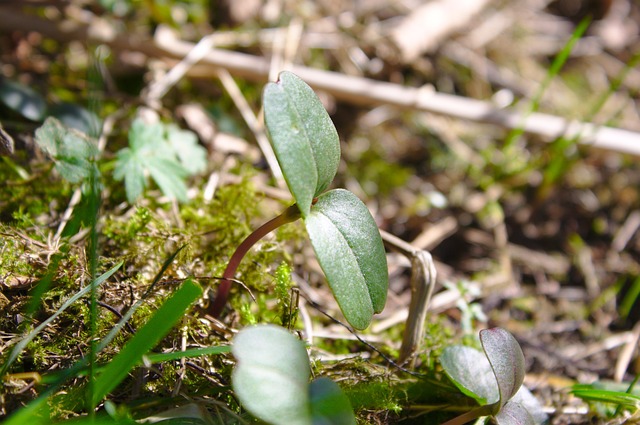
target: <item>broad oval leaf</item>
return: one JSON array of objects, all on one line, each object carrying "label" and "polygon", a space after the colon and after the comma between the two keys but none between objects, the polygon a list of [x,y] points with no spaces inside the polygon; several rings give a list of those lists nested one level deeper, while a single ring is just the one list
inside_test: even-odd
[{"label": "broad oval leaf", "polygon": [[271,424],[294,424],[311,425],[309,403],[308,384],[310,373],[309,360],[303,343],[282,328],[272,325],[260,325],[243,329],[234,338],[232,352],[238,363],[232,374],[232,382],[234,390],[243,406],[255,417]]},{"label": "broad oval leaf", "polygon": [[367,208],[355,195],[345,189],[335,189],[321,195],[304,221],[314,250],[340,308],[348,322],[356,329],[363,329],[368,326],[374,313],[381,312],[385,305],[388,287],[388,272],[385,253],[380,233],[374,220]]},{"label": "broad oval leaf", "polygon": [[475,399],[482,405],[495,403],[499,401],[499,392],[495,376],[489,362],[483,353],[471,347],[458,345],[446,347],[439,359],[442,366],[445,372],[459,389],[465,394]]},{"label": "broad oval leaf", "polygon": [[340,146],[337,132],[327,112],[313,90],[302,80],[293,73],[284,71],[280,74],[278,82],[266,84],[263,95],[264,119],[274,151],[288,186],[304,218],[309,214],[313,199],[328,188],[336,173],[340,158]]},{"label": "broad oval leaf", "polygon": [[517,393],[523,382],[525,373],[525,359],[521,348],[513,336],[507,331],[501,328],[493,328],[480,331],[480,339],[484,350],[494,372],[498,385],[500,396],[500,406],[503,406]]},{"label": "broad oval leaf", "polygon": [[309,387],[311,411],[313,425],[356,425],[356,422],[352,407],[349,400],[339,386],[329,378],[323,377],[313,381]]},{"label": "broad oval leaf", "polygon": [[47,109],[46,102],[42,96],[26,85],[5,79],[0,79],[0,99],[4,104],[24,117],[33,121],[40,121],[44,119]]}]

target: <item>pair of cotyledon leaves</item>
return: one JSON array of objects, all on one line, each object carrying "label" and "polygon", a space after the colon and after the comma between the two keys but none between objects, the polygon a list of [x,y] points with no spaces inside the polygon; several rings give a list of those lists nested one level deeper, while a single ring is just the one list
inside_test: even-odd
[{"label": "pair of cotyledon leaves", "polygon": [[498,425],[533,425],[545,422],[547,417],[536,398],[522,385],[525,373],[525,359],[519,344],[509,332],[501,328],[493,328],[480,331],[480,338],[484,354],[473,348],[459,345],[445,348],[440,358],[440,362],[447,374],[462,392],[478,401],[482,406],[482,415],[492,416]]},{"label": "pair of cotyledon leaves", "polygon": [[354,328],[363,329],[369,325],[373,314],[381,311],[386,301],[388,278],[386,258],[380,234],[373,218],[364,204],[351,192],[341,189],[326,191],[336,174],[340,158],[340,146],[337,132],[327,112],[313,90],[303,81],[291,72],[280,73],[278,82],[267,84],[263,94],[263,102],[265,122],[273,148],[288,186],[298,206],[317,257],[337,301],[346,319]]}]

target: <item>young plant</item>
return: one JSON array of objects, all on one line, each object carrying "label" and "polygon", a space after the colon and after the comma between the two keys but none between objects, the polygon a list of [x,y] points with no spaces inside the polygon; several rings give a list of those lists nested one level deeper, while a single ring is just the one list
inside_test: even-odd
[{"label": "young plant", "polygon": [[148,184],[146,176],[150,175],[165,195],[183,202],[187,202],[187,189],[184,179],[189,175],[197,174],[206,168],[206,150],[198,145],[196,135],[189,131],[180,129],[174,125],[167,125],[160,123],[147,124],[140,119],[135,119],[132,124],[129,134],[129,147],[123,149],[118,152],[113,176],[117,180],[124,180],[127,198],[130,203],[136,202]]},{"label": "young plant", "polygon": [[277,425],[307,425],[316,424],[339,425],[355,425],[356,421],[349,401],[337,384],[327,378],[320,378],[309,383],[310,374],[309,359],[303,343],[283,328],[273,325],[259,325],[244,329],[236,335],[233,342],[232,351],[238,362],[232,374],[232,382],[235,393],[242,404],[252,415],[267,423]]},{"label": "young plant", "polygon": [[231,283],[241,259],[254,244],[268,233],[280,226],[298,219],[303,219],[314,250],[339,306],[348,322],[356,329],[363,329],[368,326],[374,313],[380,312],[385,306],[388,284],[388,275],[385,252],[380,234],[373,218],[364,204],[352,193],[344,189],[326,190],[335,176],[340,158],[340,146],[337,132],[328,114],[311,88],[299,78],[290,72],[281,72],[278,82],[266,84],[263,94],[265,123],[277,158],[288,186],[296,203],[287,209],[282,214],[261,226],[242,242],[230,259],[211,310],[214,316],[219,316],[228,298]]},{"label": "young plant", "polygon": [[485,355],[470,347],[462,346],[452,346],[446,348],[440,358],[440,362],[446,373],[458,388],[466,395],[475,399],[481,406],[449,421],[442,425],[461,425],[482,416],[491,416],[498,425],[524,425],[541,423],[546,420],[546,416],[536,398],[522,385],[525,372],[524,368],[525,362],[523,353],[518,343],[510,333],[500,328],[480,330],[480,339]]}]

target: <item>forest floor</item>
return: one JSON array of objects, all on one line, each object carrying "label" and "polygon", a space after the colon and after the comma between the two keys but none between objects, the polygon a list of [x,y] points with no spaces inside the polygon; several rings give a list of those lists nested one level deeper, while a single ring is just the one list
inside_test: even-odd
[{"label": "forest floor", "polygon": [[[88,326],[92,307],[88,298],[75,302],[25,346],[6,372],[0,393],[0,418],[11,415],[43,393],[47,374],[66,370],[87,353],[92,332],[103,337],[136,301],[145,300],[119,335],[96,359],[105,364],[188,276],[205,287],[204,295],[154,350],[158,352],[228,344],[235,332],[253,323],[282,323],[281,305],[288,296],[299,313],[291,324],[310,344],[315,373],[332,377],[347,391],[360,423],[439,423],[452,416],[430,397],[412,393],[405,384],[415,378],[404,370],[439,376],[438,356],[447,345],[463,343],[478,347],[478,331],[496,325],[514,334],[526,358],[525,386],[538,398],[552,424],[615,423],[638,419],[640,406],[590,403],[570,392],[575,386],[640,395],[633,387],[640,371],[640,134],[640,6],[631,0],[475,2],[437,1],[388,0],[164,2],[56,0],[20,1],[0,3],[0,122],[4,131],[0,148],[0,352],[5,362],[16,343],[95,277],[124,262],[98,292],[98,322]],[[386,238],[390,285],[386,308],[358,338],[346,327],[300,223],[288,224],[255,246],[240,267],[229,306],[218,322],[205,314],[230,254],[248,233],[293,203],[269,150],[260,113],[262,87],[284,69],[292,69],[317,92],[335,124],[341,141],[342,158],[334,186],[347,188],[365,202]],[[192,402],[229,421],[250,421],[233,400],[230,384],[232,354],[220,354],[138,368],[110,397],[136,417]],[[96,134],[102,200],[92,236],[79,183],[60,170],[37,142],[36,131],[50,115]],[[199,143],[176,148],[175,155],[188,154],[194,171],[170,174],[164,186],[146,169],[137,193],[117,176],[135,118],[161,121],[166,134],[183,129]],[[397,365],[411,297],[411,262],[394,247],[393,236],[432,256],[437,273],[425,328],[413,365]],[[84,378],[74,375],[49,401],[52,420],[62,420],[82,414],[83,407],[61,396],[79,390]],[[289,275],[296,291],[274,294],[274,284],[282,272]],[[207,160],[200,168],[195,164],[205,147]],[[359,391],[360,382],[384,385]],[[190,51],[197,63],[179,63]]]}]

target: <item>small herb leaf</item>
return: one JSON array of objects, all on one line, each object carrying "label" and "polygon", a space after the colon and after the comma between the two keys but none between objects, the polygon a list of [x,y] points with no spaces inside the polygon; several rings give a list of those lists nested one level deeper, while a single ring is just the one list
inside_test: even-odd
[{"label": "small herb leaf", "polygon": [[522,384],[524,379],[525,369],[525,361],[523,353],[518,343],[512,335],[507,331],[501,328],[493,328],[480,331],[480,339],[484,350],[494,372],[498,385],[500,396],[500,406],[504,406],[518,391]]},{"label": "small herb leaf", "polygon": [[282,72],[277,83],[268,83],[263,92],[264,119],[277,158],[288,186],[294,197],[303,217],[309,214],[313,198],[328,188],[336,173],[340,158],[340,147],[337,132],[327,112],[313,90],[300,78],[289,72]]},{"label": "small herb leaf", "polygon": [[490,364],[485,355],[481,352],[473,348],[460,345],[445,347],[439,360],[445,372],[459,389],[466,395],[475,399],[482,405],[495,403],[499,401],[499,393],[495,377]]},{"label": "small herb leaf", "polygon": [[273,325],[260,325],[244,329],[235,336],[232,351],[238,362],[232,376],[233,388],[241,403],[253,416],[271,424],[296,424],[311,425],[308,386],[310,371],[308,357],[303,343],[284,329]]},{"label": "small herb leaf", "polygon": [[55,161],[55,167],[62,177],[73,183],[78,183],[86,180],[96,171],[95,158],[99,153],[98,147],[96,141],[85,134],[73,129],[67,128],[59,121],[52,117],[48,117],[42,126],[35,131],[35,138],[36,142],[41,149]]},{"label": "small herb leaf", "polygon": [[305,220],[306,227],[317,257],[337,301],[347,321],[356,329],[365,329],[369,324],[373,314],[383,310],[386,300],[388,285],[388,274],[385,251],[379,231],[373,218],[365,205],[352,193],[343,189],[336,189],[321,195]]},{"label": "small herb leaf", "polygon": [[118,152],[114,171],[114,179],[119,180],[124,179],[128,202],[132,203],[142,194],[147,184],[147,175],[151,176],[165,195],[183,202],[187,201],[187,188],[184,180],[190,175],[203,171],[206,167],[206,150],[197,144],[197,139],[193,133],[179,128],[173,125],[164,125],[160,123],[148,124],[137,118],[132,124],[129,134],[129,147],[122,149]]}]

